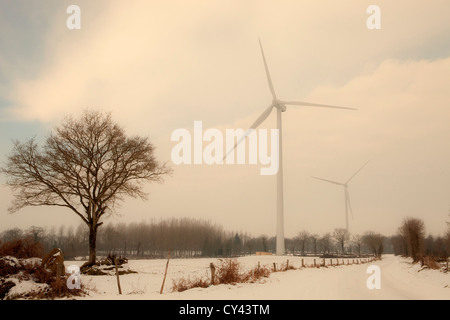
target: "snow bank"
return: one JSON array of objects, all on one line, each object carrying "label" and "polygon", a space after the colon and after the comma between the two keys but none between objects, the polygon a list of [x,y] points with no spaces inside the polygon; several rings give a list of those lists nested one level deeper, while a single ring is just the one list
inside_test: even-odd
[{"label": "snow bank", "polygon": [[5,281],[6,282],[10,281],[15,283],[16,285],[9,290],[5,297],[6,300],[10,299],[14,299],[16,297],[22,297],[27,296],[31,293],[33,295],[37,293],[44,292],[49,286],[46,284],[37,283],[31,280],[20,280],[16,278],[6,278]]}]

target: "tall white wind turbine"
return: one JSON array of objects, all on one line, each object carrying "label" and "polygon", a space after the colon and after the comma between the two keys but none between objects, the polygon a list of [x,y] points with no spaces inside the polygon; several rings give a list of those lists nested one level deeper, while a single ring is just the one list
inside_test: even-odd
[{"label": "tall white wind turbine", "polygon": [[346,229],[348,233],[349,231],[349,219],[348,214],[350,210],[350,212],[353,220],[353,214],[351,205],[350,200],[350,198],[348,190],[348,185],[351,180],[365,167],[370,160],[369,160],[359,169],[345,182],[343,183],[317,177],[311,177],[320,180],[337,185],[343,186],[344,188],[345,207],[345,211]]},{"label": "tall white wind turbine", "polygon": [[284,232],[284,208],[283,191],[282,142],[282,119],[281,114],[287,110],[286,105],[287,105],[319,107],[355,110],[357,109],[336,106],[312,103],[308,102],[290,101],[279,100],[276,95],[269,71],[262,46],[260,39],[259,42],[267,78],[270,91],[273,99],[271,103],[250,127],[243,137],[241,137],[230,151],[225,155],[224,159],[254,130],[266,120],[274,108],[277,109],[277,127],[279,134],[279,169],[277,173],[277,217],[276,250],[276,255],[285,255]]}]

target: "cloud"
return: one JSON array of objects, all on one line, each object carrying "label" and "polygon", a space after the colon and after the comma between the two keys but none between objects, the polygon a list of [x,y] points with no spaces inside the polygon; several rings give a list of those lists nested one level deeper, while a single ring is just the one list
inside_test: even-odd
[{"label": "cloud", "polygon": [[[11,103],[9,112],[18,121],[36,121],[55,124],[66,114],[75,114],[87,106],[113,112],[113,117],[131,133],[149,135],[155,143],[160,158],[169,162],[171,148],[170,133],[177,128],[192,128],[194,120],[202,120],[205,127],[246,129],[271,102],[258,44],[258,36],[262,40],[277,94],[280,98],[358,107],[358,112],[290,107],[283,116],[286,234],[292,237],[302,228],[325,232],[343,224],[343,201],[341,191],[316,183],[309,176],[317,175],[341,180],[350,175],[368,159],[373,159],[354,182],[350,191],[355,213],[354,230],[363,231],[373,228],[381,232],[394,232],[396,224],[404,215],[413,214],[426,218],[431,230],[439,232],[448,210],[449,173],[446,168],[450,157],[446,142],[450,135],[448,123],[449,79],[448,36],[450,25],[446,22],[450,8],[448,1],[436,1],[433,6],[424,6],[422,1],[378,1],[382,11],[382,31],[368,31],[365,25],[367,1],[326,1],[188,1],[79,2],[82,12],[82,30],[70,31],[65,27],[66,10],[51,11],[51,27],[41,38],[45,51],[39,59],[29,61],[37,69],[32,75],[16,71],[10,82],[3,85],[2,92]],[[259,167],[245,166],[176,166],[174,176],[161,185],[148,187],[152,194],[149,202],[127,201],[122,207],[128,218],[140,220],[149,216],[191,216],[202,217],[223,223],[225,227],[269,234],[274,233],[276,180],[272,177],[260,177]],[[276,127],[275,115],[271,115],[264,126],[268,128]],[[1,65],[17,71],[3,55]]]},{"label": "cloud", "polygon": [[[160,123],[171,124],[183,122],[187,115],[202,117],[206,115],[218,124],[225,119],[231,121],[230,111],[238,112],[246,108],[256,111],[266,96],[260,94],[266,87],[257,40],[262,37],[275,83],[281,94],[299,99],[321,84],[342,85],[358,75],[369,64],[378,64],[388,56],[403,55],[406,50],[422,45],[429,38],[444,33],[448,28],[437,24],[430,13],[437,11],[417,5],[421,2],[408,2],[409,14],[403,13],[404,4],[381,3],[384,29],[380,33],[370,32],[365,28],[366,4],[356,1],[350,1],[338,6],[333,1],[315,2],[279,1],[243,2],[201,1],[156,1],[110,2],[100,1],[95,4],[81,1],[82,19],[82,30],[70,31],[65,27],[66,12],[52,12],[51,20],[53,28],[44,35],[42,40],[46,48],[45,59],[41,61],[41,72],[35,76],[16,80],[9,88],[8,98],[12,101],[11,111],[21,120],[57,121],[63,114],[76,112],[83,107],[97,106],[112,110],[132,128],[154,126],[161,130]],[[420,17],[428,18],[420,26],[415,21]],[[441,1],[441,12],[450,5]],[[237,116],[247,116],[244,111]],[[153,119],[156,112],[160,119]],[[412,28],[406,33],[405,26]]]}]

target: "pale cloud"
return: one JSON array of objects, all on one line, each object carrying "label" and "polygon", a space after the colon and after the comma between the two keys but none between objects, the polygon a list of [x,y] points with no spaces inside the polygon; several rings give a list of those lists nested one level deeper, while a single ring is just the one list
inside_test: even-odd
[{"label": "pale cloud", "polygon": [[[70,31],[65,28],[66,10],[51,16],[53,28],[44,36],[46,51],[37,75],[16,78],[1,89],[12,103],[10,113],[18,120],[37,120],[43,123],[57,123],[65,114],[75,114],[88,106],[113,112],[113,117],[131,133],[149,135],[156,145],[159,158],[170,162],[170,150],[176,144],[170,141],[172,131],[179,128],[193,129],[194,120],[202,120],[206,128],[247,128],[271,102],[258,43],[258,36],[262,40],[276,90],[280,98],[357,107],[359,111],[348,111],[290,107],[283,115],[286,236],[294,236],[301,228],[322,233],[343,225],[344,208],[341,190],[312,181],[311,174],[343,181],[367,160],[373,159],[353,183],[350,192],[356,219],[350,224],[357,233],[371,229],[387,233],[392,233],[405,215],[416,215],[423,218],[430,231],[440,233],[449,208],[450,174],[447,168],[450,156],[446,142],[450,136],[448,100],[450,59],[448,55],[450,25],[447,21],[450,5],[447,1],[438,1],[426,6],[420,1],[377,1],[382,11],[382,31],[368,31],[365,25],[367,1],[326,1],[136,1],[80,2],[82,13],[82,30]],[[150,202],[128,201],[123,204],[124,220],[139,220],[150,217],[187,216],[201,217],[222,223],[227,229],[247,230],[255,234],[274,234],[276,183],[275,177],[260,177],[259,166],[189,166],[175,166],[174,176],[161,185],[150,186]],[[262,127],[273,129],[276,125],[274,113]],[[0,56],[1,65],[8,65]]]},{"label": "pale cloud", "polygon": [[238,111],[248,107],[254,111],[265,96],[261,96],[261,89],[265,89],[257,38],[262,38],[277,88],[281,94],[300,98],[319,85],[336,83],[342,85],[359,74],[367,64],[380,63],[388,56],[403,55],[405,50],[416,49],[433,37],[437,38],[449,28],[435,22],[450,6],[440,0],[440,10],[422,7],[420,1],[407,3],[408,12],[403,12],[406,4],[381,1],[383,28],[379,33],[368,31],[365,25],[367,4],[360,1],[349,1],[336,5],[334,1],[252,1],[248,2],[236,1],[132,1],[99,2],[93,5],[89,2],[81,2],[82,30],[70,31],[65,28],[66,12],[59,12],[52,17],[53,29],[44,36],[47,50],[41,73],[32,78],[17,80],[11,87],[8,95],[13,104],[12,112],[22,119],[37,119],[45,122],[57,120],[64,114],[77,111],[82,107],[98,106],[114,111],[132,126],[158,125],[162,121],[150,119],[157,112],[165,121],[175,123],[194,111],[200,116],[214,110],[212,118],[218,125],[224,119],[231,121],[230,111]]}]

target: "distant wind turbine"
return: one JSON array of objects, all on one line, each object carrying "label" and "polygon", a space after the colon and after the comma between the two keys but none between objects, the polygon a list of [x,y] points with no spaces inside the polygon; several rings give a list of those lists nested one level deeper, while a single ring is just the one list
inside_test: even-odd
[{"label": "distant wind turbine", "polygon": [[279,100],[276,95],[271,78],[265,57],[261,41],[259,40],[260,47],[264,64],[269,87],[273,99],[271,103],[250,127],[244,135],[244,136],[239,139],[231,150],[225,155],[224,159],[254,130],[266,120],[274,108],[277,109],[277,127],[279,134],[279,169],[277,173],[277,218],[276,251],[277,255],[285,255],[284,234],[284,210],[283,189],[282,146],[282,120],[281,113],[286,111],[286,105],[320,107],[342,109],[356,110],[357,109],[336,106],[319,104],[307,102],[287,101]]},{"label": "distant wind turbine", "polygon": [[317,177],[311,177],[313,178],[327,182],[334,184],[339,185],[344,187],[345,207],[346,231],[349,232],[349,225],[348,212],[350,211],[353,220],[353,215],[348,189],[348,183],[365,167],[370,160],[369,160],[359,169],[344,183],[325,179]]}]

